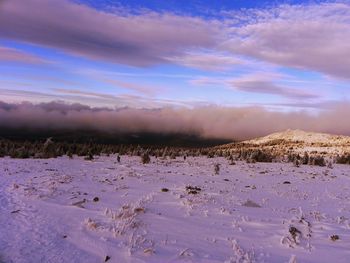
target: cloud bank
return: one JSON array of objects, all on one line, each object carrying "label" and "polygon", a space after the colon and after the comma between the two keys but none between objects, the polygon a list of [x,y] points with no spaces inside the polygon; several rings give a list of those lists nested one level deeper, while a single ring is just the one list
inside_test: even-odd
[{"label": "cloud bank", "polygon": [[0,128],[63,129],[73,130],[78,129],[89,129],[98,131],[132,133],[142,132],[161,133],[177,133],[198,135],[204,138],[219,138],[237,140],[248,139],[287,129],[302,129],[310,131],[325,132],[339,134],[350,135],[350,123],[345,121],[350,110],[350,103],[339,104],[317,115],[304,112],[285,113],[281,112],[272,112],[260,107],[248,107],[234,108],[213,106],[190,108],[133,109],[129,108],[110,109],[106,108],[94,108],[80,104],[68,104],[60,102],[33,104],[26,102],[15,104],[0,102]]}]

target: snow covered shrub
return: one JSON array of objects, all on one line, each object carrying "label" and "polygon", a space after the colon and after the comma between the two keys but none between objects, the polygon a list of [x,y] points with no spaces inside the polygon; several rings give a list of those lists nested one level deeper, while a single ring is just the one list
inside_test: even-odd
[{"label": "snow covered shrub", "polygon": [[312,165],[320,166],[324,167],[322,166],[326,166],[326,164],[325,160],[323,156],[313,156],[315,157],[311,157],[310,160],[310,161]]},{"label": "snow covered shrub", "polygon": [[290,226],[289,231],[290,234],[292,238],[296,244],[299,243],[298,240],[297,240],[302,233],[297,228],[293,226]]},{"label": "snow covered shrub", "polygon": [[89,154],[83,159],[86,160],[93,160],[94,158],[92,154],[91,153],[87,153]]},{"label": "snow covered shrub", "polygon": [[54,158],[58,156],[57,151],[57,147],[52,140],[52,138],[48,138],[44,144],[43,146],[42,155],[41,157],[44,158]]},{"label": "snow covered shrub", "polygon": [[247,161],[245,162],[250,163],[256,163],[256,160],[251,158],[249,158],[245,160]]},{"label": "snow covered shrub", "polygon": [[85,227],[89,230],[95,230],[99,227],[98,226],[97,222],[96,222],[90,218],[86,218],[88,219],[85,219],[84,223]]},{"label": "snow covered shrub", "polygon": [[73,155],[71,151],[69,151],[68,150],[67,155],[69,158],[69,159],[73,159]]},{"label": "snow covered shrub", "polygon": [[186,186],[186,190],[188,194],[196,194],[200,193],[200,192],[202,189],[200,187],[194,186],[195,187],[191,186]]},{"label": "snow covered shrub", "polygon": [[309,164],[309,156],[307,152],[305,152],[303,157],[302,158],[302,164],[306,165]]},{"label": "snow covered shrub", "polygon": [[226,158],[230,161],[229,164],[231,165],[235,165],[236,163],[235,164],[235,160],[233,156],[234,155],[228,155],[228,158]]},{"label": "snow covered shrub", "polygon": [[218,175],[220,171],[220,164],[214,164],[214,171],[215,175]]},{"label": "snow covered shrub", "polygon": [[333,169],[333,160],[327,160],[327,168],[332,169]]},{"label": "snow covered shrub", "polygon": [[343,154],[345,155],[337,156],[336,159],[336,163],[341,164],[350,164],[350,154]]},{"label": "snow covered shrub", "polygon": [[14,150],[10,153],[10,157],[12,158],[16,158],[23,159],[30,158],[30,155],[29,150],[24,147],[21,147],[21,148]]},{"label": "snow covered shrub", "polygon": [[223,155],[224,155],[222,150],[218,150],[218,152],[217,150],[215,155],[218,157],[223,157]]},{"label": "snow covered shrub", "polygon": [[170,157],[170,159],[176,159],[176,155],[177,156],[175,152],[171,152]]},{"label": "snow covered shrub", "polygon": [[208,152],[207,157],[208,158],[214,158],[215,155],[213,151],[209,151],[211,152]]},{"label": "snow covered shrub", "polygon": [[166,159],[167,153],[168,148],[166,147],[165,147],[162,154],[162,159]]},{"label": "snow covered shrub", "polygon": [[295,167],[300,167],[301,161],[299,159],[295,159],[293,163]]},{"label": "snow covered shrub", "polygon": [[147,152],[143,154],[142,153],[141,160],[142,164],[146,164],[150,163],[150,157],[148,153]]},{"label": "snow covered shrub", "polygon": [[329,238],[333,241],[339,240],[339,236],[337,235],[333,235]]},{"label": "snow covered shrub", "polygon": [[275,158],[275,157],[270,150],[265,150],[267,149],[261,150],[263,149],[249,148],[251,149],[240,149],[238,156],[238,158],[242,159],[247,161],[247,163],[264,162],[272,162]]}]

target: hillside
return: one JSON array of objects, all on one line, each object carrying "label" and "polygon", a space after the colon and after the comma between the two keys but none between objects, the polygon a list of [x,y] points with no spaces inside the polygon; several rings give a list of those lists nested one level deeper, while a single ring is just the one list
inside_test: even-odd
[{"label": "hillside", "polygon": [[217,149],[233,151],[243,149],[258,149],[266,151],[271,151],[280,156],[287,154],[298,154],[306,152],[313,154],[318,154],[332,156],[350,153],[350,136],[335,135],[323,133],[309,132],[298,130],[287,130],[282,132],[273,133],[264,137],[261,137],[241,142],[222,145],[215,148]]},{"label": "hillside", "polygon": [[255,139],[244,141],[244,143],[249,144],[267,144],[280,141],[295,143],[302,143],[306,145],[320,145],[337,146],[341,146],[350,145],[350,137],[348,136],[335,135],[323,133],[308,132],[301,130],[287,130],[282,132],[273,133],[264,137],[260,137]]}]

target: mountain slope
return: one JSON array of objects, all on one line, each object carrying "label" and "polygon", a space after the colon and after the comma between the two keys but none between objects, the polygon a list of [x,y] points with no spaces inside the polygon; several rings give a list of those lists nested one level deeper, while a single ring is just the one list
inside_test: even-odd
[{"label": "mountain slope", "polygon": [[316,145],[318,144],[334,146],[336,145],[341,146],[350,145],[350,137],[348,136],[335,135],[323,133],[308,132],[300,130],[286,130],[286,131],[274,133],[266,136],[242,142],[244,143],[251,144],[265,144],[280,141],[295,143],[302,143],[306,145]]},{"label": "mountain slope", "polygon": [[217,147],[215,149],[236,152],[240,152],[242,148],[247,151],[254,150],[263,150],[267,152],[270,152],[276,155],[281,156],[288,154],[302,154],[305,152],[315,155],[320,154],[330,156],[341,155],[346,153],[350,153],[350,137],[348,136],[334,135],[323,133],[308,132],[300,130],[286,130],[286,131],[274,133],[269,135],[241,142],[228,144]]}]

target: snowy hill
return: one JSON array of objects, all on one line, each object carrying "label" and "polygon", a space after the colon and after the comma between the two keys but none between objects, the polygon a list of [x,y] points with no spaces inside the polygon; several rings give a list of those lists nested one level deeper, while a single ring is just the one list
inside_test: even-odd
[{"label": "snowy hill", "polygon": [[281,132],[273,133],[264,137],[261,137],[237,143],[232,143],[216,147],[216,149],[233,151],[238,150],[238,151],[243,147],[246,149],[257,149],[269,151],[273,151],[277,155],[281,156],[293,153],[298,154],[306,152],[313,154],[318,154],[332,156],[346,154],[350,154],[350,136],[345,136],[328,134],[324,133],[308,132],[300,130],[288,130]]},{"label": "snowy hill", "polygon": [[308,132],[300,130],[286,130],[286,131],[274,133],[267,136],[258,138],[251,140],[246,141],[243,143],[260,144],[265,144],[270,143],[276,141],[281,141],[299,143],[303,143],[308,145],[315,144],[320,144],[335,145],[344,146],[350,144],[350,137],[348,136],[334,135],[323,133]]}]

